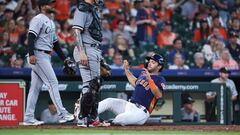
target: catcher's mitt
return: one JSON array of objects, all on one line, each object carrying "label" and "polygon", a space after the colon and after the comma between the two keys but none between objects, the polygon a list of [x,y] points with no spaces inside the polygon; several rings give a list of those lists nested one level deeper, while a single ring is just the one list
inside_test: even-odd
[{"label": "catcher's mitt", "polygon": [[100,66],[101,71],[100,74],[101,72],[101,77],[107,77],[111,76],[111,69],[109,65],[102,60],[101,59]]},{"label": "catcher's mitt", "polygon": [[76,73],[75,68],[76,70],[76,65],[72,60],[71,61],[69,57],[65,59],[64,62],[63,73],[67,75],[75,75]]}]

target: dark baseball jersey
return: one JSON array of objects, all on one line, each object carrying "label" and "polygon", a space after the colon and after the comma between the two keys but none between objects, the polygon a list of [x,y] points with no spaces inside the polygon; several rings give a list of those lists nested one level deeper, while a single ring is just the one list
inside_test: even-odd
[{"label": "dark baseball jersey", "polygon": [[[143,106],[151,113],[155,106],[157,102],[157,98],[155,97],[150,89],[147,81],[145,77],[141,74],[138,78],[136,82],[136,86],[132,96],[130,100],[134,103],[137,103]],[[152,78],[159,89],[162,93],[165,88],[165,82],[166,84],[165,78],[159,75],[151,75],[151,79]]]}]

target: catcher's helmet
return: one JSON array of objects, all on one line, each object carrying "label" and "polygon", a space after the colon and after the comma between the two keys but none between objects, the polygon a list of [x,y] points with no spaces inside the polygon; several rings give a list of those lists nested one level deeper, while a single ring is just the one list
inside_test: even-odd
[{"label": "catcher's helmet", "polygon": [[55,2],[55,0],[38,0],[38,4],[39,6],[48,5]]}]

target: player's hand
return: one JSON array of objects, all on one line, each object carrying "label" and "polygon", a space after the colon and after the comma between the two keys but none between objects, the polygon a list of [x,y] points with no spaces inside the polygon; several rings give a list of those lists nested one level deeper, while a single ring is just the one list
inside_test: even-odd
[{"label": "player's hand", "polygon": [[128,70],[129,70],[129,64],[127,60],[124,60],[123,63],[123,67],[125,71]]},{"label": "player's hand", "polygon": [[144,72],[143,70],[143,76],[145,76],[147,80],[150,80],[151,78],[149,71],[145,68],[143,68]]},{"label": "player's hand", "polygon": [[87,56],[84,51],[80,51],[80,61],[79,61],[81,65],[88,66],[88,60]]},{"label": "player's hand", "polygon": [[35,55],[33,55],[29,57],[29,63],[33,65],[37,64],[36,63],[36,59]]}]

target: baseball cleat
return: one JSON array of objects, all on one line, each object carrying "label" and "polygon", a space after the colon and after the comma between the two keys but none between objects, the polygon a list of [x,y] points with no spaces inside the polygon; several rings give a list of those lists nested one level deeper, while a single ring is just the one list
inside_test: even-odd
[{"label": "baseball cleat", "polygon": [[88,127],[89,126],[87,122],[87,120],[88,122],[87,117],[85,117],[80,119],[79,119],[77,123],[77,126],[82,127]]},{"label": "baseball cleat", "polygon": [[59,122],[60,123],[65,123],[69,121],[73,121],[74,119],[74,115],[69,113],[66,114],[61,116],[60,115]]},{"label": "baseball cleat", "polygon": [[96,120],[94,121],[90,124],[92,128],[93,127],[107,127],[111,125],[112,124],[102,121],[104,122],[98,121],[100,120]]},{"label": "baseball cleat", "polygon": [[27,120],[19,124],[19,125],[30,126],[36,126],[44,124],[44,121],[39,121],[35,119],[30,119],[32,120]]}]

